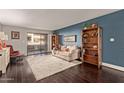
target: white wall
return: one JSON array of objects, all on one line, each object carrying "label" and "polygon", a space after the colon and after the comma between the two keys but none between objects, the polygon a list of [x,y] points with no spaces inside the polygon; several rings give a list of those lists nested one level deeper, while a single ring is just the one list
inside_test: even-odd
[{"label": "white wall", "polygon": [[[20,51],[26,55],[27,55],[27,34],[28,32],[39,33],[44,33],[48,34],[48,51],[50,51],[51,45],[51,37],[50,37],[52,33],[52,32],[45,30],[40,30],[27,28],[19,27],[16,26],[2,25],[2,31],[6,33],[4,34],[7,34],[9,37],[9,41],[8,39],[7,44],[12,44],[14,48],[15,49]],[[11,39],[11,31],[16,31],[20,32],[20,39]]]}]

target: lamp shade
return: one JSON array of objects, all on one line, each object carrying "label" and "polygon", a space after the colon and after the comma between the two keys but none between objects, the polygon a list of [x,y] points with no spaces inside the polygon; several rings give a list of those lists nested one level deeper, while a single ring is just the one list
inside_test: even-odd
[{"label": "lamp shade", "polygon": [[0,32],[0,38],[1,40],[5,40],[5,36],[4,32]]}]

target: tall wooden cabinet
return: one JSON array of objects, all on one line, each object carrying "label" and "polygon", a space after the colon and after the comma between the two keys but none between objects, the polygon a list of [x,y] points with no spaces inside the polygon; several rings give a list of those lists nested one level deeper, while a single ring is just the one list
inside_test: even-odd
[{"label": "tall wooden cabinet", "polygon": [[102,29],[98,26],[94,25],[96,26],[92,26],[92,24],[90,27],[83,30],[82,33],[82,49],[83,53],[82,58],[83,56],[83,62],[89,63],[95,65],[99,68],[101,67],[102,59],[102,37],[101,39],[102,35]]},{"label": "tall wooden cabinet", "polygon": [[52,50],[54,47],[59,48],[59,35],[52,35]]}]

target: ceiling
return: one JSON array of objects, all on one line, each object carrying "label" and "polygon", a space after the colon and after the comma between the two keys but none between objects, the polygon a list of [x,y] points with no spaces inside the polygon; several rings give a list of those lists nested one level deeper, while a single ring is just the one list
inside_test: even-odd
[{"label": "ceiling", "polygon": [[71,25],[88,20],[96,17],[110,13],[117,11],[117,9],[6,9],[0,9],[0,23],[7,25],[17,26],[24,27],[32,28],[37,29],[52,30],[50,31],[55,30]]}]

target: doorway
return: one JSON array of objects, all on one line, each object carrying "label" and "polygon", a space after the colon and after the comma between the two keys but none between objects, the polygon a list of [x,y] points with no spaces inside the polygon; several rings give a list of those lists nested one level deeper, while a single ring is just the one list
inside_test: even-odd
[{"label": "doorway", "polygon": [[37,33],[27,33],[27,54],[29,55],[40,54],[48,52],[47,51],[47,34],[45,34],[39,33],[41,34]]}]

